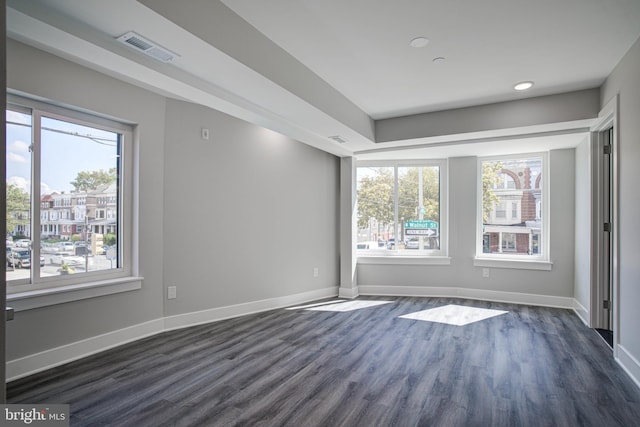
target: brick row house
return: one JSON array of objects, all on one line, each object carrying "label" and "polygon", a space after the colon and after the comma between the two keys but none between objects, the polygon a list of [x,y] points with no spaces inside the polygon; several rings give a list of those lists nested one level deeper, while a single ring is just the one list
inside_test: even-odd
[{"label": "brick row house", "polygon": [[102,234],[117,233],[118,199],[117,184],[111,184],[86,192],[65,192],[46,195],[41,198],[40,213],[40,225],[42,240],[57,239],[70,240],[73,235],[80,235],[83,240],[89,240],[93,233]]},{"label": "brick row house", "polygon": [[493,188],[493,192],[498,199],[483,226],[483,253],[538,254],[542,243],[541,226],[542,213],[541,182],[541,167],[536,164],[523,163],[520,167],[513,165],[500,171],[499,178]]}]

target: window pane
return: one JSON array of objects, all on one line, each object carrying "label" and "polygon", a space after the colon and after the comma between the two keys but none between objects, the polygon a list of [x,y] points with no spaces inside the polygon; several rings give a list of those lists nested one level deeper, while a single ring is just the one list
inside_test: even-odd
[{"label": "window pane", "polygon": [[357,222],[358,230],[357,249],[373,249],[384,248],[393,246],[395,242],[394,221],[394,167],[359,167],[357,171],[357,197],[358,201]]},{"label": "window pane", "polygon": [[30,216],[31,206],[30,202],[31,184],[31,155],[30,150],[32,126],[31,115],[23,113],[7,110],[6,115],[6,206],[7,228],[6,245],[7,281],[19,279],[29,279],[31,226],[30,225]]},{"label": "window pane", "polygon": [[398,205],[398,213],[404,245],[400,244],[399,249],[411,250],[416,249],[431,250],[440,249],[439,235],[440,201],[439,167],[435,166],[428,167],[398,167],[399,192]]},{"label": "window pane", "polygon": [[391,166],[389,167],[358,167],[357,172],[358,225],[357,250],[374,250],[390,253],[388,254],[416,250],[440,250],[440,166]]},{"label": "window pane", "polygon": [[543,201],[542,186],[542,158],[538,157],[531,158],[507,159],[482,162],[482,177],[483,253],[505,253],[523,255],[539,255],[541,246]]},{"label": "window pane", "polygon": [[44,277],[118,268],[119,238],[119,182],[120,134],[47,117],[42,117],[41,148],[40,237],[44,265],[39,276]]}]

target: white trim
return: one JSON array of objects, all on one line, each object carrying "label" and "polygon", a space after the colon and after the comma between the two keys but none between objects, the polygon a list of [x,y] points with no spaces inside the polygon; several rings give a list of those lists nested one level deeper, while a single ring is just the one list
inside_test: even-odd
[{"label": "white trim", "polygon": [[335,297],[338,293],[338,287],[330,287],[321,289],[297,294],[255,301],[210,309],[178,315],[170,316],[164,318],[164,331],[171,330],[213,322],[246,315],[257,313],[289,306],[293,304],[299,304],[324,298]]},{"label": "white trim", "polygon": [[15,293],[11,294],[7,296],[7,301],[16,312],[75,301],[102,296],[141,289],[143,277],[125,277],[120,278],[95,282],[84,283],[79,285],[60,286],[37,290]]},{"label": "white trim", "polygon": [[542,158],[542,185],[541,189],[542,195],[542,209],[543,209],[541,221],[542,233],[542,244],[540,248],[540,254],[536,256],[530,256],[534,261],[549,262],[548,268],[531,268],[539,270],[551,270],[550,237],[550,217],[551,219],[550,196],[550,158],[548,150],[540,152],[536,152],[519,154],[477,157],[477,161],[476,218],[476,258],[490,258],[500,260],[509,259],[509,255],[501,254],[488,254],[483,252],[483,236],[484,232],[483,215],[483,171],[482,162],[487,161],[525,159],[536,157]]},{"label": "white trim", "polygon": [[24,377],[76,360],[134,341],[163,332],[163,322],[161,318],[125,328],[54,348],[13,360],[7,361],[6,368],[7,381],[13,380]]},{"label": "white trim", "polygon": [[359,295],[359,288],[356,286],[352,288],[348,287],[340,287],[339,290],[338,296],[341,298],[345,298],[352,299],[357,298]]},{"label": "white trim", "polygon": [[573,310],[576,314],[583,322],[587,327],[590,327],[589,322],[589,313],[588,309],[583,306],[578,300],[574,298],[573,301]]},{"label": "white trim", "polygon": [[[397,235],[397,228],[401,223],[401,219],[399,216],[399,198],[400,194],[399,185],[399,176],[398,169],[402,167],[438,167],[439,203],[439,240],[440,246],[438,250],[417,251],[420,255],[438,257],[447,257],[449,245],[449,213],[448,209],[449,199],[449,159],[407,159],[401,160],[385,159],[387,160],[364,161],[356,160],[355,167],[355,173],[353,185],[357,187],[357,172],[358,168],[374,167],[382,167],[393,168],[394,176],[393,204],[394,214],[393,222],[394,226],[393,236],[396,241],[400,241],[400,236]],[[377,251],[374,256],[381,257],[385,256],[391,258],[404,256],[396,251],[390,251],[386,254],[385,251]],[[357,206],[354,210],[353,221],[353,227],[356,233],[358,232],[357,223]],[[354,243],[352,251],[356,254],[358,253]],[[357,190],[353,189],[356,199],[356,207],[357,205]],[[408,256],[414,258],[417,254]]]},{"label": "white trim", "polygon": [[476,267],[505,268],[506,269],[523,269],[530,270],[551,271],[553,264],[551,261],[520,260],[518,259],[494,258],[488,259],[490,258],[475,257],[473,264]]},{"label": "white trim", "polygon": [[452,287],[399,286],[368,286],[359,286],[360,295],[391,296],[439,297],[461,298],[518,304],[529,305],[553,307],[571,309],[573,308],[573,298],[567,297],[497,291]]},{"label": "white trim", "polygon": [[[611,285],[613,289],[613,303],[611,308],[613,321],[612,329],[613,333],[613,340],[614,358],[618,359],[618,353],[620,337],[620,281],[619,258],[620,232],[619,201],[619,124],[619,95],[615,94],[600,111],[598,117],[592,124],[590,128],[592,135],[591,141],[592,149],[591,154],[597,162],[598,154],[594,149],[599,149],[601,133],[612,127],[613,131],[613,141],[610,142],[612,150],[610,154],[612,163],[610,172],[611,178],[611,210],[610,221],[612,225],[612,230],[610,234],[611,266]],[[591,272],[590,301],[591,309],[590,313],[591,325],[598,327],[601,323],[602,310],[599,308],[601,303],[600,292],[602,291],[598,279],[600,263],[602,258],[596,249],[600,247],[599,235],[601,228],[599,212],[600,205],[597,199],[599,181],[592,182],[592,196],[597,200],[592,200],[591,226],[592,238],[592,261]],[[592,171],[592,175],[598,180],[598,169]]]},{"label": "white trim", "polygon": [[[14,309],[22,310],[136,289],[135,285],[123,286],[123,282],[142,281],[138,276],[138,224],[133,221],[138,219],[137,175],[138,171],[138,140],[134,136],[135,126],[118,119],[112,119],[100,114],[70,106],[65,106],[22,93],[8,95],[7,102],[11,109],[23,112],[28,111],[32,118],[33,139],[32,143],[33,157],[32,163],[31,214],[32,239],[34,243],[42,239],[34,235],[40,228],[40,202],[33,199],[40,193],[41,151],[41,121],[43,117],[115,133],[121,136],[120,147],[118,197],[118,219],[119,267],[107,270],[79,273],[73,275],[40,277],[40,266],[36,263],[30,273],[30,278],[24,281],[20,279],[8,281],[8,300],[22,300],[36,294],[38,299],[31,303],[16,303]],[[74,290],[87,287],[101,287],[109,284],[116,284],[111,291],[69,293]],[[32,245],[34,260],[40,256],[39,245]],[[39,298],[45,294],[55,294],[59,292],[66,293],[66,296]],[[69,295],[78,295],[77,299]],[[142,285],[138,283],[137,290]]]},{"label": "white trim", "polygon": [[357,261],[358,264],[369,265],[450,265],[452,257],[436,256],[362,256],[358,256]]},{"label": "white trim", "polygon": [[615,358],[616,362],[618,363],[640,389],[640,363],[626,348],[619,344],[615,346],[617,350],[616,352],[617,356]]},{"label": "white trim", "polygon": [[11,381],[107,350],[127,343],[170,330],[182,328],[275,309],[325,298],[336,297],[339,289],[335,286],[302,293],[218,308],[157,319],[85,339],[12,360],[7,361],[6,368],[7,381]]}]

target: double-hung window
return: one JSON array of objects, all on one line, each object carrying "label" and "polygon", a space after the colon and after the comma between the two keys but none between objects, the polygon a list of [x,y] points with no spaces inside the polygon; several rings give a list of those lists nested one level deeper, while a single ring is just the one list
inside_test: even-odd
[{"label": "double-hung window", "polygon": [[96,116],[22,98],[10,96],[6,111],[6,216],[7,220],[6,253],[8,294],[24,294],[64,287],[67,291],[78,285],[96,284],[101,285],[133,276],[133,139],[131,126]]},{"label": "double-hung window", "polygon": [[446,256],[447,233],[446,214],[446,159],[436,161],[415,161],[357,162],[357,238],[356,247],[358,256],[401,256],[405,257],[426,256]]},{"label": "double-hung window", "polygon": [[478,214],[477,259],[532,261],[547,261],[549,257],[548,202],[547,153],[535,153],[537,154],[517,155],[479,159],[479,181]]}]

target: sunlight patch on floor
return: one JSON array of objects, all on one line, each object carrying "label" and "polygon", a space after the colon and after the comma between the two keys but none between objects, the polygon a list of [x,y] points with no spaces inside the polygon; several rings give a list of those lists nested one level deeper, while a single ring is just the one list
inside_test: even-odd
[{"label": "sunlight patch on floor", "polygon": [[508,313],[507,311],[470,307],[455,305],[448,305],[400,316],[400,318],[426,321],[449,324],[449,325],[462,326],[493,317]]},{"label": "sunlight patch on floor", "polygon": [[330,304],[307,308],[306,310],[315,311],[321,311],[344,312],[351,311],[355,310],[368,308],[380,305],[386,304],[393,303],[393,301],[345,301],[341,302],[338,302],[334,304]]}]

